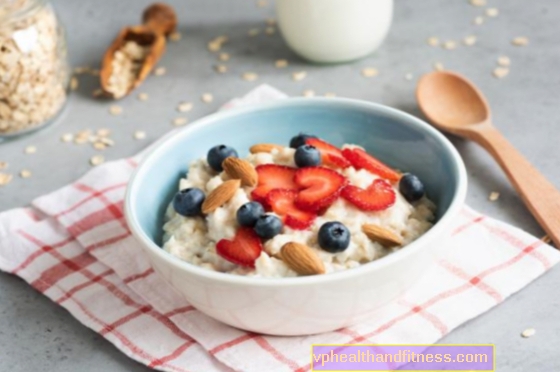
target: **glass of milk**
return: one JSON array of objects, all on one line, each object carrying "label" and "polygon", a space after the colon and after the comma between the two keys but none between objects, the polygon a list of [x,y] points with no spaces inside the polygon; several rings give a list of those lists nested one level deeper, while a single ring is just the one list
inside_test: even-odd
[{"label": "glass of milk", "polygon": [[286,42],[293,51],[302,57],[310,61],[320,63],[335,63],[351,61],[361,58],[373,52],[381,45],[389,30],[392,21],[393,7],[393,0],[276,0],[278,23],[282,34]]}]

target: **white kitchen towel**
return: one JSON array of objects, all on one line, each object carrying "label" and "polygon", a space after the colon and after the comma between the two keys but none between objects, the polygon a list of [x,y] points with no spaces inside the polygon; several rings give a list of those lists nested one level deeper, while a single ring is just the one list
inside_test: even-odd
[{"label": "white kitchen towel", "polygon": [[[419,282],[398,300],[381,310],[367,322],[333,332],[305,337],[272,337],[245,332],[225,325],[206,316],[191,306],[154,272],[125,225],[122,208],[126,184],[140,156],[133,158],[110,162],[94,168],[76,182],[34,200],[31,207],[11,210],[0,214],[0,269],[19,276],[67,310],[82,323],[102,335],[130,357],[151,367],[166,371],[310,371],[310,344],[373,343],[433,343],[459,325],[495,306],[545,272],[559,261],[560,253],[540,240],[512,226],[492,219],[465,207],[454,222],[443,248],[448,253]],[[227,107],[286,97],[273,88],[264,86],[254,90],[243,99],[232,101]]]}]

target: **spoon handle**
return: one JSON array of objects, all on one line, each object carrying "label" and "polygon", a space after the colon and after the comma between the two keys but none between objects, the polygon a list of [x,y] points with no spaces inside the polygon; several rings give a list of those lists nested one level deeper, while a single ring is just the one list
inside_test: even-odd
[{"label": "spoon handle", "polygon": [[495,127],[488,126],[477,132],[473,139],[488,151],[498,162],[530,211],[554,243],[556,247],[560,249],[560,192],[535,168],[526,159]]}]

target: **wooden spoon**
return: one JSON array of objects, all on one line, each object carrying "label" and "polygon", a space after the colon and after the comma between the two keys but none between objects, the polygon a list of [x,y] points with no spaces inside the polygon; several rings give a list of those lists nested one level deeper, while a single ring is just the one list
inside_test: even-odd
[{"label": "wooden spoon", "polygon": [[176,15],[172,8],[164,4],[156,3],[145,9],[142,17],[144,24],[142,25],[127,27],[123,28],[106,52],[103,59],[100,74],[100,80],[101,86],[105,94],[112,98],[123,98],[121,97],[115,97],[110,88],[109,80],[113,72],[113,61],[116,51],[120,50],[126,42],[133,41],[144,47],[149,47],[149,51],[142,61],[141,67],[134,81],[128,88],[127,94],[139,86],[148,75],[159,60],[165,51],[166,40],[164,36],[169,34],[175,30],[177,22]]},{"label": "wooden spoon", "polygon": [[475,141],[489,152],[497,161],[505,172],[526,205],[554,243],[556,247],[560,249],[560,192],[536,169],[514,147],[491,123],[490,109],[484,96],[470,81],[458,74],[445,71],[439,71],[424,75],[419,81],[416,94],[420,108],[436,127],[444,131]]}]

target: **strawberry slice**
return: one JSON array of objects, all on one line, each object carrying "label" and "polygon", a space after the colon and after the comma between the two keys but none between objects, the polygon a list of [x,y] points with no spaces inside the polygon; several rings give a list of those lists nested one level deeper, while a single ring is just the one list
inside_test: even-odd
[{"label": "strawberry slice", "polygon": [[284,223],[291,228],[298,230],[305,230],[312,224],[316,216],[315,214],[298,209],[295,202],[299,192],[292,190],[277,189],[270,192],[267,197],[267,202],[275,213],[284,217]]},{"label": "strawberry slice", "polygon": [[294,181],[294,176],[297,169],[285,166],[270,164],[264,164],[256,167],[256,169],[258,176],[258,184],[251,194],[252,199],[262,203],[266,203],[266,199],[268,194],[271,190],[278,189],[297,190],[298,188]]},{"label": "strawberry slice", "polygon": [[252,228],[244,227],[240,227],[233,240],[222,239],[217,243],[216,250],[217,254],[223,258],[233,263],[243,266],[255,268],[255,261],[260,255],[263,249],[261,241],[259,237]]},{"label": "strawberry slice", "polygon": [[331,169],[323,167],[306,167],[298,170],[295,175],[294,181],[301,189],[294,203],[299,209],[316,213],[329,207],[338,197],[342,188],[346,185],[347,179],[339,173]]},{"label": "strawberry slice", "polygon": [[360,209],[366,211],[379,211],[387,209],[395,203],[396,195],[391,185],[386,181],[382,179],[376,179],[366,190],[352,185],[348,185],[342,189],[341,196]]},{"label": "strawberry slice", "polygon": [[359,148],[347,148],[342,151],[342,155],[357,169],[365,169],[381,177],[389,180],[395,182],[399,180],[401,176],[401,174],[392,169],[363,150]]},{"label": "strawberry slice", "polygon": [[322,163],[329,166],[333,167],[346,168],[351,165],[349,161],[343,157],[341,150],[334,146],[320,139],[316,138],[308,138],[305,143],[316,148],[321,153],[322,157]]}]

